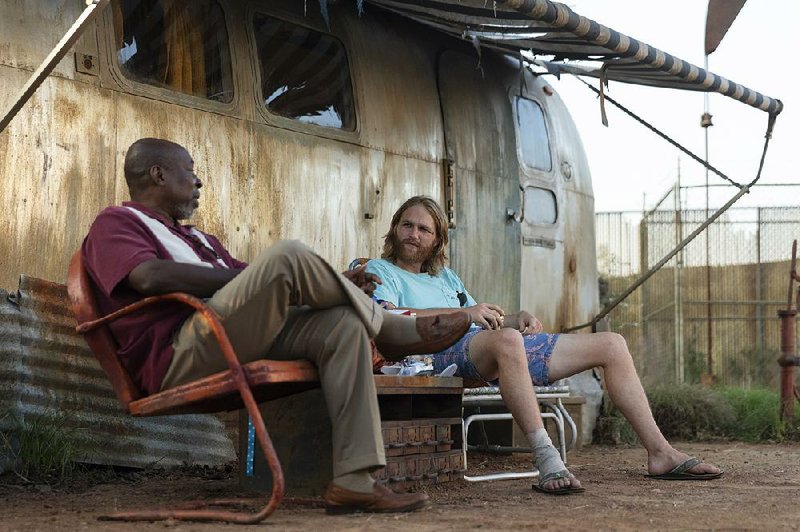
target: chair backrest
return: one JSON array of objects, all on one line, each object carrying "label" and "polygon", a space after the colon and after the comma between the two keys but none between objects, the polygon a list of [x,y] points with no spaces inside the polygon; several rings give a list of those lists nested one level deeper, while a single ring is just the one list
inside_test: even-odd
[{"label": "chair backrest", "polygon": [[[89,332],[84,335],[88,345],[108,377],[117,396],[123,406],[127,411],[129,403],[141,397],[141,393],[120,361],[117,354],[118,346],[108,326],[102,326]],[[79,325],[100,318],[98,311],[92,282],[83,262],[80,248],[72,257],[68,271],[67,287],[73,313]]]}]

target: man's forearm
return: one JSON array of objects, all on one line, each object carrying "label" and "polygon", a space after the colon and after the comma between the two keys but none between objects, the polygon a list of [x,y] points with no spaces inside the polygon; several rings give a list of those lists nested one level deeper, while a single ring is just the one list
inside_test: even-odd
[{"label": "man's forearm", "polygon": [[418,317],[432,316],[433,315],[453,313],[463,311],[465,310],[462,308],[449,308],[427,309],[422,309],[408,308],[398,307],[397,310],[407,310],[413,312]]},{"label": "man's forearm", "polygon": [[153,259],[145,262],[134,268],[129,275],[127,281],[130,287],[146,296],[157,295],[173,292],[184,292],[199,297],[210,297],[239,274],[243,270],[237,269],[228,269],[210,268],[189,264],[179,263],[168,260]]}]

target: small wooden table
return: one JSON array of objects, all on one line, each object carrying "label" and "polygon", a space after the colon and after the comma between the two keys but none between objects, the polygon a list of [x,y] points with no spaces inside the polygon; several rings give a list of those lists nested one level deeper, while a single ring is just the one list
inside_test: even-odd
[{"label": "small wooden table", "polygon": [[[450,481],[463,476],[463,464],[461,435],[463,382],[459,377],[403,376],[375,375],[375,380],[381,417],[387,467],[375,472],[376,479],[400,491],[416,485]],[[287,496],[321,496],[332,478],[331,445],[331,426],[321,388],[261,404],[261,411],[284,469]],[[271,491],[271,479],[262,454],[256,447],[247,415],[241,412],[239,430],[240,481],[243,488],[259,492]]]}]

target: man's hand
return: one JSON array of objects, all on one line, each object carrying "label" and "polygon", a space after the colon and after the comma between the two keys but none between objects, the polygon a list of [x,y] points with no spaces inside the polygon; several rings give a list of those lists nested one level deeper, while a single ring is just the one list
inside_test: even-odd
[{"label": "man's hand", "polygon": [[376,275],[372,273],[366,272],[366,264],[354,269],[342,272],[342,275],[371,297],[378,284],[382,284],[381,279]]},{"label": "man's hand", "polygon": [[540,320],[528,312],[523,310],[513,316],[513,318],[516,318],[516,323],[511,323],[515,320],[509,320],[508,326],[514,326],[523,334],[537,334],[542,331],[543,328]]},{"label": "man's hand", "polygon": [[499,329],[503,327],[505,316],[503,309],[497,305],[485,303],[481,303],[464,309],[463,310],[467,311],[472,322],[485,329]]}]

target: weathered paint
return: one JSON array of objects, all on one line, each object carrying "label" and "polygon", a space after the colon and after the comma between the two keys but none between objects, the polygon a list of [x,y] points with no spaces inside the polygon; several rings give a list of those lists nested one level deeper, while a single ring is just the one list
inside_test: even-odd
[{"label": "weathered paint", "polygon": [[23,275],[17,292],[11,294],[3,293],[0,302],[0,414],[0,429],[11,429],[14,417],[23,422],[42,422],[62,427],[79,445],[83,461],[88,463],[144,467],[150,465],[168,466],[186,463],[221,464],[234,459],[233,444],[227,436],[223,423],[211,415],[167,416],[148,418],[133,418],[122,409],[105,375],[83,339],[74,330],[75,321],[70,311],[65,286]]},{"label": "weathered paint", "polygon": [[[409,22],[370,9],[360,18],[349,5],[332,6],[332,32],[346,45],[359,121],[355,132],[335,131],[269,115],[259,104],[256,60],[251,53],[248,16],[256,8],[327,32],[319,17],[303,15],[303,2],[222,2],[228,20],[236,95],[230,105],[203,101],[127,81],[115,66],[110,11],[77,46],[97,53],[97,76],[77,73],[69,55],[0,137],[0,199],[6,207],[0,217],[0,286],[12,287],[20,273],[62,282],[68,261],[98,210],[128,198],[121,172],[124,153],[132,141],[143,136],[162,136],[184,144],[192,152],[205,185],[196,224],[222,237],[234,254],[247,261],[278,239],[297,238],[311,245],[337,267],[344,268],[354,256],[377,256],[393,210],[411,194],[427,194],[442,200],[442,161],[446,156],[438,61],[444,50],[455,50],[478,62],[470,47]],[[553,171],[531,174],[517,163],[511,102],[520,89],[518,63],[484,51],[481,65],[503,89],[465,97],[465,102],[491,110],[491,133],[471,129],[465,108],[463,139],[475,149],[459,154],[462,197],[457,215],[472,222],[476,238],[460,238],[457,265],[477,299],[497,299],[510,309],[525,308],[539,315],[547,328],[556,329],[587,320],[597,305],[592,193],[588,165],[573,122],[559,96],[545,94],[546,82],[527,73],[523,92],[544,108],[552,144]],[[44,41],[55,41],[71,20],[51,23],[51,15],[35,3],[1,0],[0,27],[11,41],[0,49],[0,105],[6,104],[47,50]],[[560,218],[553,227],[502,222],[501,202],[516,211],[522,203],[515,185],[551,188],[557,197]],[[63,20],[78,16],[80,4],[48,1]],[[555,249],[523,245],[518,241],[541,236],[556,240]],[[496,220],[495,229],[479,226],[485,216]],[[561,163],[570,163],[572,178],[565,179]],[[47,39],[28,39],[47,27]],[[493,196],[497,182],[503,184],[502,198]]]}]

